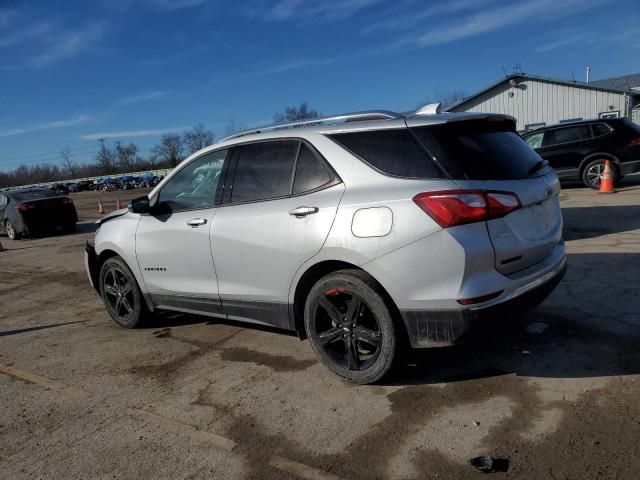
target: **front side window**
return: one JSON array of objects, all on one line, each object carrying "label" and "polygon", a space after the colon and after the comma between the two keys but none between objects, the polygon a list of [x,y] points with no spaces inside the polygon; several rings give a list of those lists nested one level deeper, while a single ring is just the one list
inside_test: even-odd
[{"label": "front side window", "polygon": [[536,149],[541,147],[543,142],[544,132],[540,132],[540,133],[533,134],[525,138],[525,140],[530,147]]},{"label": "front side window", "polygon": [[173,212],[198,209],[210,208],[215,205],[218,189],[222,187],[220,178],[228,150],[225,149],[209,153],[191,162],[170,179],[160,192],[157,205],[162,210],[167,210]]},{"label": "front side window", "polygon": [[239,203],[288,196],[291,191],[291,184],[293,177],[295,162],[300,142],[293,140],[277,140],[237,146],[238,157],[231,198],[231,203]]},{"label": "front side window", "polygon": [[548,146],[566,143],[577,142],[590,138],[589,130],[587,125],[580,125],[578,126],[548,130],[544,137],[543,146]]}]

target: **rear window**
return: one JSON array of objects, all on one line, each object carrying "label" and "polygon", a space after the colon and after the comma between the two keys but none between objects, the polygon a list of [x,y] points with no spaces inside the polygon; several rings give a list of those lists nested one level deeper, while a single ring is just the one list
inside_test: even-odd
[{"label": "rear window", "polygon": [[542,159],[514,130],[511,122],[464,121],[430,126],[412,128],[412,130],[428,150],[453,179],[480,180],[508,180],[529,178],[529,170]]},{"label": "rear window", "polygon": [[11,195],[16,201],[28,201],[61,196],[59,194],[51,190],[33,190],[35,191],[19,192],[12,192]]},{"label": "rear window", "polygon": [[394,176],[408,178],[443,178],[443,174],[408,129],[381,130],[335,134],[328,136],[373,167],[383,173]]}]

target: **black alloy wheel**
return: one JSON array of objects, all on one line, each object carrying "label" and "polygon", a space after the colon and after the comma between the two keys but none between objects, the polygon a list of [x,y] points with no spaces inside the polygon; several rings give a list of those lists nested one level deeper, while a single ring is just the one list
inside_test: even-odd
[{"label": "black alloy wheel", "polygon": [[133,274],[122,259],[119,257],[113,257],[106,260],[102,266],[100,273],[100,290],[103,301],[108,312],[113,320],[120,325],[126,328],[133,328],[139,325],[145,312],[143,303],[143,299],[135,278]]},{"label": "black alloy wheel", "polygon": [[357,383],[372,383],[383,377],[389,370],[395,357],[396,338],[394,324],[380,288],[366,273],[356,270],[346,270],[332,274],[320,280],[310,292],[305,310],[305,324],[312,347],[322,363],[340,376]]}]

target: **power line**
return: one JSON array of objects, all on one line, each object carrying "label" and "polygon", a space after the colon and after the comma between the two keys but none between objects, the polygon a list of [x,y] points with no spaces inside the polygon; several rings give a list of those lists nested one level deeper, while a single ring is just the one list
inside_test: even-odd
[{"label": "power line", "polygon": [[[24,159],[28,159],[38,157],[48,157],[56,154],[56,158],[60,160],[62,148],[60,151],[26,155],[17,157],[0,159],[0,163],[5,162],[20,162]],[[90,146],[80,147],[76,149],[70,149],[70,152],[75,154],[80,153],[90,153],[90,151],[94,151],[98,148],[96,145]]]}]

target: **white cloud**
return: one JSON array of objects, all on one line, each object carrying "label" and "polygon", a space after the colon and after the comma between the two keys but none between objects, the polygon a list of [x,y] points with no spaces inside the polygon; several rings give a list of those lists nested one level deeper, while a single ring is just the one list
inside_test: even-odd
[{"label": "white cloud", "polygon": [[199,6],[204,4],[208,0],[146,0],[145,3],[149,5],[158,9],[170,11]]},{"label": "white cloud", "polygon": [[410,44],[421,46],[434,46],[468,38],[522,23],[529,20],[533,21],[553,19],[576,13],[578,11],[591,8],[599,4],[604,0],[528,0],[514,3],[505,6],[500,6],[465,16],[460,19],[437,25],[426,33],[406,37],[395,43],[394,48]]},{"label": "white cloud", "polygon": [[36,124],[28,127],[8,129],[0,132],[0,137],[4,137],[18,135],[32,132],[53,129],[66,128],[84,124],[90,121],[92,117],[88,115],[79,115],[71,118]]},{"label": "white cloud", "polygon": [[158,90],[131,96],[125,97],[116,102],[116,106],[120,107],[128,105],[135,103],[143,102],[160,98],[164,97],[170,94],[172,92],[168,90]]},{"label": "white cloud", "polygon": [[290,20],[297,21],[314,22],[323,21],[337,21],[345,19],[364,9],[380,2],[382,0],[325,0],[321,1],[295,0],[279,0],[269,7],[255,6],[245,7],[245,12],[250,16],[257,16],[269,21],[286,21]]},{"label": "white cloud", "polygon": [[415,5],[410,3],[407,10],[406,5],[401,5],[400,9],[396,8],[392,11],[383,12],[384,20],[373,22],[366,26],[362,31],[364,33],[369,33],[398,30],[406,30],[417,26],[425,20],[435,17],[441,17],[445,15],[465,11],[466,14],[471,10],[481,7],[486,7],[497,0],[449,0],[447,2],[429,6],[425,9],[421,10],[416,10]]},{"label": "white cloud", "polygon": [[13,129],[9,129],[1,131],[0,132],[0,137],[4,137],[18,135],[24,133],[28,132],[27,131],[26,129],[19,128],[15,128]]},{"label": "white cloud", "polygon": [[14,63],[2,65],[1,69],[5,71],[15,70],[28,67],[33,68],[40,68],[48,66],[65,59],[70,58],[90,49],[103,38],[106,29],[103,22],[94,22],[78,28],[67,28],[51,22],[40,22],[26,25],[18,25],[11,31],[0,38],[0,48],[5,48],[14,55]]},{"label": "white cloud", "polygon": [[104,26],[100,23],[94,23],[80,29],[71,30],[58,34],[52,36],[52,42],[40,53],[31,56],[26,59],[25,64],[36,68],[50,65],[58,61],[75,56],[91,47],[95,42],[100,41],[104,34]]},{"label": "white cloud", "polygon": [[132,137],[138,137],[155,136],[169,133],[173,133],[189,129],[189,126],[178,126],[180,127],[175,127],[160,129],[137,130],[129,131],[107,132],[102,132],[83,135],[82,138],[88,140],[96,140],[113,138]]}]

